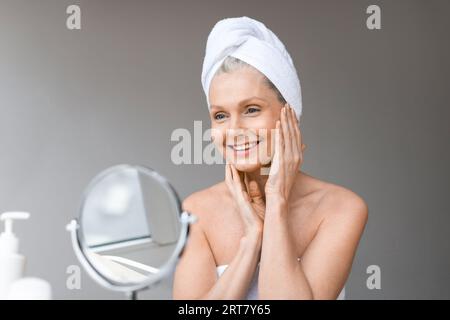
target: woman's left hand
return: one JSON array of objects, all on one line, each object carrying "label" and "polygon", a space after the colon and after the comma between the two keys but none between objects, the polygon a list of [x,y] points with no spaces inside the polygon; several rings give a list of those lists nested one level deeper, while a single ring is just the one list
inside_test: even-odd
[{"label": "woman's left hand", "polygon": [[291,189],[295,181],[297,173],[303,161],[303,151],[304,147],[297,119],[294,111],[287,103],[281,110],[280,120],[277,121],[276,128],[274,152],[268,180],[265,187],[266,201],[266,206],[274,202],[281,201],[288,202]]}]

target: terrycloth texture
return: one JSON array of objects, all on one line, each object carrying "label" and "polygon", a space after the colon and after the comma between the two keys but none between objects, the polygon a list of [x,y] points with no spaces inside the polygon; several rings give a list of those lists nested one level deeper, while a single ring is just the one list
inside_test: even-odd
[{"label": "terrycloth texture", "polygon": [[[257,277],[259,270],[259,265],[258,263],[257,269],[254,275],[250,285],[245,300],[258,300],[258,281]],[[229,265],[221,265],[216,267],[218,277],[220,277],[228,266]]]},{"label": "terrycloth texture", "polygon": [[[258,263],[257,269],[253,278],[250,285],[246,298],[246,300],[257,300],[258,298],[258,289],[257,276],[259,272],[259,265]],[[221,265],[216,267],[216,269],[218,277],[220,277],[229,265]],[[340,293],[336,300],[345,300],[345,286]]]},{"label": "terrycloth texture", "polygon": [[302,113],[302,103],[300,82],[295,67],[291,58],[285,47],[278,37],[262,23],[249,17],[243,16],[244,17],[228,18],[218,21],[213,28],[208,36],[201,78],[202,84],[206,97],[209,109],[210,108],[209,95],[209,89],[211,81],[213,77],[227,56],[231,56],[239,59],[253,66],[267,77],[277,88],[285,99],[295,111],[299,120]]}]

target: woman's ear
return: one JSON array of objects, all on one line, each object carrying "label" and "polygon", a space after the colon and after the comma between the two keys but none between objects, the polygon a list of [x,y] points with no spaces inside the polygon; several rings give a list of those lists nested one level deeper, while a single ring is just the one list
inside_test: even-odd
[{"label": "woman's ear", "polygon": [[301,151],[303,153],[307,146],[304,144],[302,144]]}]

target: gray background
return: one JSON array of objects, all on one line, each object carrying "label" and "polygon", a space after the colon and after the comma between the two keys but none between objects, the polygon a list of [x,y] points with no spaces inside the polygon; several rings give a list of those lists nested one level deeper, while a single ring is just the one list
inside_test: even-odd
[{"label": "gray background", "polygon": [[[33,216],[30,221],[17,224],[16,230],[21,240],[21,250],[28,258],[28,275],[43,277],[52,283],[55,299],[122,299],[122,294],[107,292],[82,273],[82,290],[66,290],[67,266],[78,263],[73,253],[65,226],[77,213],[83,189],[98,171],[118,163],[144,164],[154,168],[169,179],[182,197],[223,179],[223,166],[175,165],[170,162],[170,152],[175,143],[170,141],[172,130],[185,127],[193,132],[194,120],[204,120],[204,131],[210,125],[200,79],[201,67],[207,36],[216,21],[226,17],[247,15],[263,22],[279,36],[292,56],[302,82],[304,110],[302,125],[306,150],[303,170],[312,176],[353,189],[369,204],[369,221],[361,242],[346,289],[347,299],[373,299],[450,298],[449,183],[449,59],[450,1],[282,1],[264,3],[260,1],[105,1],[34,1],[0,0],[0,210],[29,210]],[[79,3],[82,11],[82,31],[66,30],[66,6]],[[378,3],[382,10],[382,30],[371,31],[366,28],[366,7]],[[366,268],[373,263],[381,268],[381,290],[368,290]],[[143,298],[167,298],[171,284],[166,283]]]}]

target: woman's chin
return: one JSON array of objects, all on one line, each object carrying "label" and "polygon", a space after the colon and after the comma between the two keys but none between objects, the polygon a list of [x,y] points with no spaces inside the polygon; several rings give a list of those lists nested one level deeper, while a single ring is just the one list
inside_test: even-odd
[{"label": "woman's chin", "polygon": [[261,163],[251,163],[244,161],[239,161],[239,158],[238,160],[233,163],[233,164],[238,171],[245,172],[253,172],[260,169],[262,167]]},{"label": "woman's chin", "polygon": [[237,156],[233,154],[226,154],[226,162],[233,165],[236,169],[242,172],[254,172],[261,169],[264,166],[269,166],[270,168],[271,157],[265,156],[267,157],[261,156],[255,153],[251,153],[250,155],[246,156]]}]

